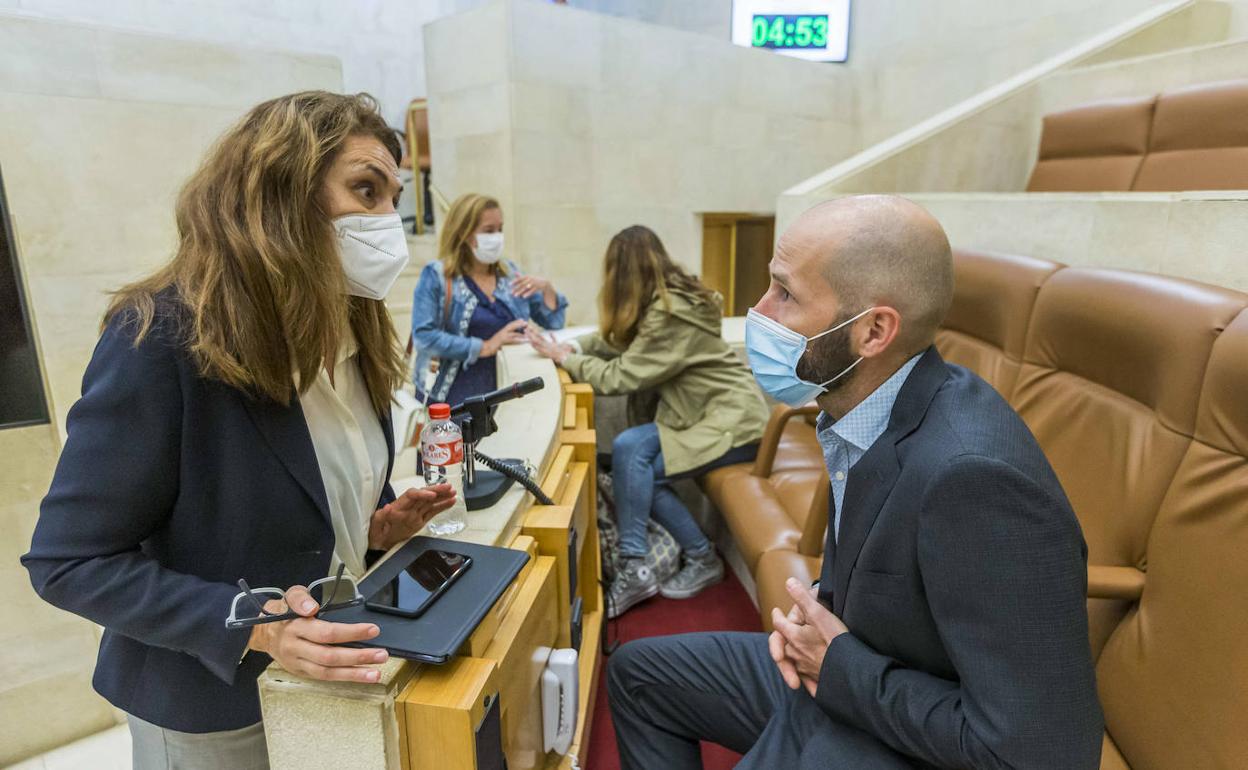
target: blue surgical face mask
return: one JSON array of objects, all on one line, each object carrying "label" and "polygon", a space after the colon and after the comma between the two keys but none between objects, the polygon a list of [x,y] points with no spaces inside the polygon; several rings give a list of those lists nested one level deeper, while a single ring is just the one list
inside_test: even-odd
[{"label": "blue surgical face mask", "polygon": [[809,342],[836,331],[857,320],[875,308],[873,307],[809,339],[751,308],[747,313],[745,337],[748,359],[755,378],[762,390],[775,399],[790,406],[802,406],[827,391],[827,387],[848,373],[862,360],[861,356],[837,375],[822,384],[814,384],[801,379],[796,372],[796,367],[806,349]]}]

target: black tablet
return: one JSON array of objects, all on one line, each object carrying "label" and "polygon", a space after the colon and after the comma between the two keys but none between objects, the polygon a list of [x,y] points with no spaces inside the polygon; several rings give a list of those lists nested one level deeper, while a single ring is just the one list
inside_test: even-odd
[{"label": "black tablet", "polygon": [[371,608],[368,604],[336,611],[330,620],[343,623],[371,623],[379,627],[381,633],[372,640],[352,643],[345,646],[386,649],[392,656],[437,664],[444,663],[455,654],[523,568],[530,556],[524,551],[421,536],[414,538],[379,565],[359,584],[360,593],[370,601],[385,599],[384,591],[427,551],[439,551],[471,561],[471,567],[464,567],[415,618]]}]

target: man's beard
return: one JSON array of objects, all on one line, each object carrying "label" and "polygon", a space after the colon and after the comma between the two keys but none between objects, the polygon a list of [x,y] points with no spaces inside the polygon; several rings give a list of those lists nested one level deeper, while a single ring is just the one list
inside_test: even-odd
[{"label": "man's beard", "polygon": [[[841,329],[808,343],[807,349],[796,365],[795,370],[798,377],[810,383],[821,384],[830,380],[854,364],[857,357],[850,349],[850,336],[847,329]],[[856,370],[851,370],[827,386],[827,392],[833,392],[843,387],[853,379]]]}]

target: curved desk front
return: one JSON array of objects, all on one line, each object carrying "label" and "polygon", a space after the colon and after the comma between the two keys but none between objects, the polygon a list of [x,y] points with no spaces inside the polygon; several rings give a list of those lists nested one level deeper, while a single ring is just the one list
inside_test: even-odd
[{"label": "curved desk front", "polygon": [[[509,383],[541,375],[547,387],[520,400],[503,403],[497,410],[498,433],[480,442],[480,450],[493,457],[524,458],[537,469],[542,489],[557,505],[538,505],[518,484],[489,509],[468,513],[469,527],[452,538],[529,551],[529,563],[450,662],[437,666],[393,659],[383,666],[378,684],[316,682],[289,673],[274,664],[260,678],[259,685],[271,766],[274,770],[351,767],[361,770],[451,770],[502,767],[486,736],[497,730],[509,770],[575,767],[588,739],[604,618],[596,521],[596,477],[592,390],[572,382],[527,347],[505,348],[499,356],[499,383]],[[544,751],[540,683],[551,650],[579,645],[579,695],[577,727],[567,756]],[[418,478],[394,479],[396,493],[421,483]]]}]

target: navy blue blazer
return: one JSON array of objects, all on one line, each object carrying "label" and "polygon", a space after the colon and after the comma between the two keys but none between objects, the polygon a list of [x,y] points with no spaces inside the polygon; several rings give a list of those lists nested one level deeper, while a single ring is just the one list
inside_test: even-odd
[{"label": "navy blue blazer", "polygon": [[[134,319],[118,317],[106,327],[84,376],[81,398],[68,413],[68,434],[49,493],[43,501],[30,552],[21,558],[40,597],[105,627],[94,677],[94,688],[115,706],[148,722],[174,730],[197,733],[243,728],[261,720],[256,680],[271,658],[254,652],[243,658],[250,631],[224,628],[239,577],[254,587],[302,585],[327,574],[334,545],[327,500],[307,425],[297,398],[287,408],[201,376],[191,355],[179,341],[177,305],[163,298],[153,330],[136,348]],[[391,459],[381,505],[392,500],[393,436],[388,415],[381,419]]]},{"label": "navy blue blazer", "polygon": [[[948,365],[929,347],[909,376],[896,399],[886,431],[851,469],[844,496],[839,541],[828,537],[818,596],[851,630],[832,641],[823,660],[815,700],[830,717],[861,730],[910,759],[896,766],[923,767],[1093,769],[1099,767],[1103,727],[1088,636],[1086,601],[1086,548],[1079,523],[1054,472],[1025,423],[991,386],[965,368]],[[843,766],[845,755],[831,750],[827,766]]]}]

